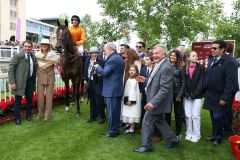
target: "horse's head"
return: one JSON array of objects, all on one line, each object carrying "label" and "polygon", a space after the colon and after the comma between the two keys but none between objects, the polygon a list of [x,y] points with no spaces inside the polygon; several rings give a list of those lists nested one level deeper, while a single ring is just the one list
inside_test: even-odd
[{"label": "horse's head", "polygon": [[65,25],[61,25],[58,19],[57,22],[58,27],[56,31],[57,39],[56,45],[55,46],[56,50],[60,53],[64,53],[66,49],[66,46],[68,42],[70,37],[70,33],[68,27],[68,22],[66,18],[65,21]]}]

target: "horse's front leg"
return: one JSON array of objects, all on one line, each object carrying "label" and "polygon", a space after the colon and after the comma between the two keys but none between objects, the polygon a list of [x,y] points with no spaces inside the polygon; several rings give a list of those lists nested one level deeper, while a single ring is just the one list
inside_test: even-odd
[{"label": "horse's front leg", "polygon": [[69,112],[69,80],[65,80],[64,83],[65,81],[66,95],[66,105],[65,112]]}]

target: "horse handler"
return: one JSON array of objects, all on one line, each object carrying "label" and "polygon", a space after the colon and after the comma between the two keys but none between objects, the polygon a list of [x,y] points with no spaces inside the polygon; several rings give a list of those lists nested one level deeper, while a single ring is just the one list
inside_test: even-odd
[{"label": "horse handler", "polygon": [[44,120],[48,120],[51,114],[52,109],[53,93],[55,79],[54,64],[58,63],[59,61],[59,56],[55,52],[51,50],[49,39],[42,39],[41,42],[40,51],[37,52],[35,56],[36,56],[38,65],[39,66],[37,70],[37,83],[38,103],[38,119],[42,117],[44,105],[44,95],[46,89],[46,102]]}]

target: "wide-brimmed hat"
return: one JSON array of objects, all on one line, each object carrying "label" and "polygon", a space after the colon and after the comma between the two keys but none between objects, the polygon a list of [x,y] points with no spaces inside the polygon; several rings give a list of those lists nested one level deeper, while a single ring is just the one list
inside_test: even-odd
[{"label": "wide-brimmed hat", "polygon": [[50,44],[50,40],[48,39],[42,39],[40,43],[41,44]]}]

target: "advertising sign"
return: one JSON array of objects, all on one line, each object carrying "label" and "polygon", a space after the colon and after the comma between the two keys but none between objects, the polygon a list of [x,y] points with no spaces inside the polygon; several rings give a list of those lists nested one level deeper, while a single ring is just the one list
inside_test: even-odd
[{"label": "advertising sign", "polygon": [[[203,42],[193,42],[192,45],[192,50],[197,52],[199,60],[200,63],[204,63],[205,61],[205,64],[208,60],[210,56],[211,58],[211,51],[212,41],[205,41]],[[226,51],[227,53],[232,55],[234,58],[235,46],[235,40],[225,40],[225,41],[227,44],[227,51]]]}]

